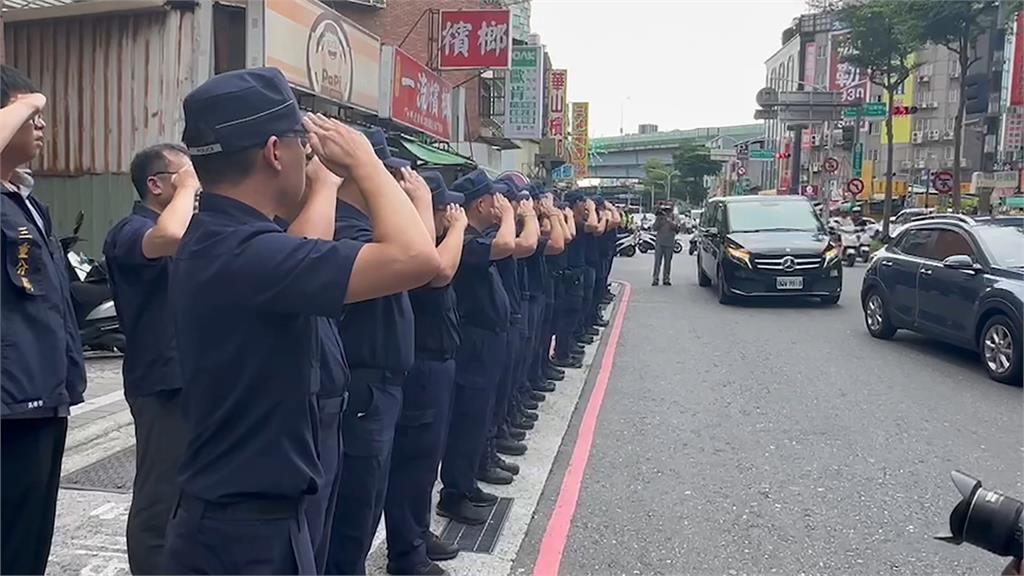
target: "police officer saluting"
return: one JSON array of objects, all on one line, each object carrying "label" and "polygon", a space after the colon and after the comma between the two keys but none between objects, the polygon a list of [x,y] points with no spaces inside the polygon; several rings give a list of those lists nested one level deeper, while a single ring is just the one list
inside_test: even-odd
[{"label": "police officer saluting", "polygon": [[[548,270],[548,258],[562,254],[565,247],[566,229],[562,212],[554,207],[552,196],[535,185],[531,185],[531,193],[541,219],[541,240],[536,251],[525,260],[527,284],[530,297],[530,307],[531,329],[525,357],[527,390],[540,394],[555,391],[554,384],[546,381],[544,371],[547,361],[551,339],[549,332],[551,313],[554,303],[554,288],[551,276]],[[546,343],[544,336],[548,334]]]},{"label": "police officer saluting", "polygon": [[458,554],[458,548],[443,542],[430,531],[431,497],[448,429],[455,374],[455,354],[461,340],[455,294],[450,284],[461,262],[463,241],[468,223],[463,208],[464,196],[448,190],[440,172],[425,172],[421,174],[431,191],[441,270],[429,284],[408,292],[415,318],[415,361],[406,378],[400,419],[395,434],[385,508],[388,560],[387,571],[392,574],[447,574],[435,561],[450,560]]},{"label": "police officer saluting", "polygon": [[[442,491],[437,510],[439,514],[465,524],[476,525],[484,523],[489,515],[487,508],[496,502],[496,497],[482,491],[476,483],[475,474],[484,451],[499,373],[509,322],[509,300],[493,262],[512,256],[516,245],[514,211],[508,200],[496,193],[496,185],[479,168],[453,183],[452,189],[464,195],[468,226],[463,245],[462,260],[453,282],[461,321],[462,340],[456,355],[455,390],[449,431],[441,468]],[[489,236],[485,230],[498,223],[498,230]]]},{"label": "police officer saluting", "polygon": [[562,274],[563,291],[564,295],[562,308],[558,314],[556,321],[555,349],[553,363],[556,367],[569,368],[578,368],[582,366],[583,349],[577,339],[577,330],[581,323],[584,310],[586,267],[586,258],[588,235],[584,228],[593,221],[593,214],[586,199],[578,191],[565,195],[566,201],[572,209],[576,233],[571,242],[567,245],[565,267]]},{"label": "police officer saluting", "polygon": [[70,406],[82,402],[86,383],[79,332],[70,298],[65,256],[53,235],[53,226],[46,206],[32,195],[33,182],[28,173],[17,169],[33,160],[42,149],[45,124],[41,114],[47,100],[19,70],[0,65],[0,221],[3,235],[0,252],[4,269],[0,292],[3,359],[0,371],[2,394],[0,465],[1,511],[0,573],[9,574],[44,574],[53,533],[58,488]]},{"label": "police officer saluting", "polygon": [[108,233],[103,250],[119,321],[126,338],[123,372],[125,395],[133,417],[136,441],[136,470],[126,531],[129,566],[134,574],[159,574],[166,527],[178,495],[177,473],[185,443],[186,431],[182,417],[180,397],[182,382],[177,356],[169,291],[169,281],[172,258],[192,216],[199,184],[185,149],[177,144],[160,144],[142,150],[133,158],[130,169],[132,181],[139,198],[130,215],[118,222]]},{"label": "police officer saluting", "polygon": [[[326,571],[331,574],[361,574],[365,572],[365,562],[384,506],[392,443],[402,403],[402,388],[407,371],[413,364],[414,328],[413,313],[407,293],[403,291],[349,305],[338,322],[339,330],[350,370],[349,403],[343,416],[343,455],[338,500],[331,529]],[[377,157],[409,197],[401,199],[406,208],[414,208],[420,220],[411,224],[409,232],[417,233],[434,249],[433,212],[429,187],[412,169],[409,162],[390,156],[383,130],[375,128],[365,131]],[[336,215],[335,238],[365,244],[373,241],[376,227],[367,214],[367,207],[357,182],[348,181],[340,187]]]},{"label": "police officer saluting", "polygon": [[[256,68],[217,75],[185,97],[185,140],[204,191],[196,214],[180,243],[170,278],[179,358],[184,384],[182,395],[188,438],[181,468],[181,494],[168,529],[163,568],[171,573],[276,574],[314,573],[313,545],[303,511],[323,479],[316,445],[319,336],[315,316],[340,317],[345,303],[371,299],[423,284],[435,275],[439,264],[432,244],[415,227],[419,218],[396,183],[376,159],[365,137],[337,122],[318,117],[302,118],[285,77],[276,69]],[[314,173],[324,167],[313,160],[313,186],[306,191],[306,130],[314,152],[329,170],[357,183],[375,227],[376,243],[318,240],[333,224],[337,180]],[[292,222],[286,234],[274,218]]]}]

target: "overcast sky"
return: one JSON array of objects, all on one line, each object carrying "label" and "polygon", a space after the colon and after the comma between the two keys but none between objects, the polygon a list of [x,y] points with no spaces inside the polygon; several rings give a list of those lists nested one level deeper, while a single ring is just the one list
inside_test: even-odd
[{"label": "overcast sky", "polygon": [[638,123],[653,123],[666,130],[753,123],[754,97],[766,78],[764,63],[781,45],[781,33],[805,7],[805,0],[532,0],[531,28],[546,46],[555,68],[568,68],[569,101],[590,101],[590,136],[619,135],[621,111],[626,134],[636,132]]}]

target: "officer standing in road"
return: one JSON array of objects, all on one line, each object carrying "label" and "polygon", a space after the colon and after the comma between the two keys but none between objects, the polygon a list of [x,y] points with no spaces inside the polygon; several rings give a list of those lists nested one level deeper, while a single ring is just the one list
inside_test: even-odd
[{"label": "officer standing in road", "polygon": [[[170,274],[178,353],[184,383],[182,398],[188,437],[180,471],[181,494],[169,525],[163,565],[169,573],[315,573],[314,547],[303,510],[324,481],[316,439],[320,344],[315,317],[341,317],[345,302],[363,301],[420,285],[436,275],[438,262],[433,245],[416,230],[418,216],[361,133],[322,117],[302,117],[287,81],[276,68],[254,68],[217,75],[186,96],[184,139],[204,191],[199,209],[182,239]],[[337,181],[328,171],[355,182],[362,193],[376,231],[374,244],[323,240],[333,226]],[[317,158],[307,164],[306,133]],[[287,234],[274,219],[291,222]],[[304,179],[308,171],[312,186],[307,191]]]},{"label": "officer standing in road", "polygon": [[421,175],[430,187],[441,270],[429,284],[408,292],[415,319],[415,361],[409,372],[404,386],[401,414],[395,434],[385,508],[388,559],[387,570],[390,574],[441,575],[448,573],[434,562],[453,559],[459,552],[458,548],[442,541],[430,531],[431,497],[449,425],[455,374],[455,355],[461,340],[455,294],[450,284],[461,262],[463,243],[468,222],[462,207],[465,197],[449,190],[439,172],[425,172]]},{"label": "officer standing in road", "polygon": [[[475,474],[484,451],[499,375],[502,368],[509,321],[509,298],[493,262],[512,256],[515,250],[516,236],[514,209],[505,197],[495,192],[499,189],[482,170],[476,169],[453,183],[452,189],[464,195],[468,225],[463,245],[462,259],[453,281],[461,322],[462,340],[456,355],[455,390],[449,431],[441,467],[442,492],[436,509],[440,515],[468,525],[478,525],[485,522],[497,498],[482,491],[476,483]],[[490,235],[485,232],[496,223],[500,225],[495,233]]]},{"label": "officer standing in road", "polygon": [[58,488],[70,406],[82,403],[86,380],[79,332],[70,296],[66,258],[54,236],[53,225],[47,207],[32,195],[33,181],[28,172],[17,169],[31,162],[42,151],[45,125],[42,114],[47,100],[20,71],[0,64],[0,212],[3,216],[0,254],[4,267],[0,290],[3,360],[0,372],[3,399],[0,438],[0,509],[2,516],[0,523],[0,572],[7,574],[44,574],[53,534]]},{"label": "officer standing in road", "polygon": [[[350,371],[349,402],[343,417],[343,435],[344,443],[339,492],[330,539],[326,570],[330,574],[365,574],[365,561],[384,507],[392,444],[402,404],[402,388],[407,372],[414,360],[414,318],[408,294],[403,291],[348,305],[338,325]],[[415,231],[434,245],[434,226],[430,190],[420,176],[411,170],[409,162],[391,156],[384,132],[378,128],[364,131],[380,162],[397,180],[421,219],[415,226]],[[335,238],[366,244],[373,241],[375,231],[361,192],[353,182],[346,182],[339,190],[336,218]]]},{"label": "officer standing in road", "polygon": [[126,339],[123,366],[124,393],[131,412],[135,429],[136,470],[126,530],[129,566],[134,574],[159,574],[166,527],[178,495],[177,473],[184,450],[186,431],[181,411],[181,375],[177,356],[169,288],[169,280],[173,257],[192,217],[199,184],[186,150],[178,144],[158,144],[137,152],[130,165],[131,180],[139,197],[130,215],[118,222],[108,233],[103,250],[118,318]]}]

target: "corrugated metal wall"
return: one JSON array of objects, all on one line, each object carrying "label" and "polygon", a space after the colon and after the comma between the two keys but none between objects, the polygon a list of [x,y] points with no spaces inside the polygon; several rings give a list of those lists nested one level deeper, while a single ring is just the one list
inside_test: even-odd
[{"label": "corrugated metal wall", "polygon": [[49,134],[42,155],[32,167],[37,174],[68,175],[126,173],[133,153],[146,146],[166,140],[180,141],[183,125],[181,102],[191,87],[193,16],[191,11],[173,9],[154,12],[10,23],[5,26],[5,46],[7,63],[25,72],[49,99],[45,115]]},{"label": "corrugated metal wall", "polygon": [[80,234],[84,240],[76,249],[96,258],[102,256],[103,242],[108,231],[116,222],[129,213],[136,196],[127,174],[106,174],[75,177],[53,176],[41,176],[36,178],[35,195],[50,207],[56,236],[61,237],[70,233],[79,209],[86,214]]}]

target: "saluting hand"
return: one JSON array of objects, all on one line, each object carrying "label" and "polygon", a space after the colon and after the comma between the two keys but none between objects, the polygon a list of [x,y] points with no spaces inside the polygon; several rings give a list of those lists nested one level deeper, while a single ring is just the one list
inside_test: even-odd
[{"label": "saluting hand", "polygon": [[456,204],[451,204],[446,207],[443,221],[446,230],[456,228],[465,228],[468,224],[468,220],[464,210],[462,207]]},{"label": "saluting hand", "polygon": [[536,215],[535,207],[532,198],[527,198],[519,201],[517,213],[521,216]]},{"label": "saluting hand", "polygon": [[503,194],[494,194],[494,207],[495,215],[500,219],[513,216],[514,210],[509,201]]},{"label": "saluting hand", "polygon": [[47,102],[45,95],[38,93],[29,93],[25,94],[16,95],[11,99],[10,103],[25,103],[32,109],[34,113],[38,113],[43,110]]},{"label": "saluting hand", "polygon": [[336,120],[317,114],[307,114],[302,121],[308,133],[310,144],[314,152],[329,170],[342,177],[349,177],[354,169],[371,162],[379,162],[375,155],[372,147],[364,134]]},{"label": "saluting hand", "polygon": [[194,195],[200,189],[200,183],[191,162],[187,162],[185,165],[172,175],[171,182],[175,196],[180,192]]},{"label": "saluting hand", "polygon": [[307,192],[313,190],[328,189],[335,195],[342,182],[342,178],[327,168],[321,160],[319,156],[315,155],[307,164],[305,169],[306,187]]},{"label": "saluting hand", "polygon": [[402,177],[399,184],[403,190],[411,200],[429,198],[431,194],[429,186],[421,176],[420,174],[407,167],[403,167],[401,170]]}]

